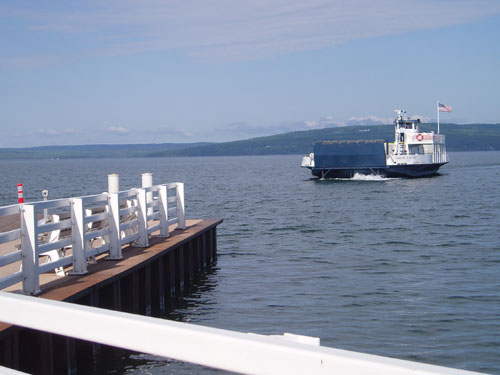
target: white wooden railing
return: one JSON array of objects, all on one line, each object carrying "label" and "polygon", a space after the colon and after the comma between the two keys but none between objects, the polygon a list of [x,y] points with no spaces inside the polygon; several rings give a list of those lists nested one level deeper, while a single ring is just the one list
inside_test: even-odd
[{"label": "white wooden railing", "polygon": [[0,292],[0,321],[16,325],[66,336],[193,363],[233,372],[245,374],[282,375],[325,374],[352,375],[356,374],[379,375],[470,375],[478,373],[397,359],[320,346],[320,339],[288,334],[282,336],[268,336],[257,334],[249,334],[186,323],[108,310],[10,293]]},{"label": "white wooden railing", "polygon": [[[20,228],[6,232],[0,233],[0,244],[5,243],[9,243],[13,245],[8,249],[12,251],[0,257],[0,267],[7,266],[7,265],[21,261],[22,257],[22,253],[21,249],[16,249],[13,242],[21,238]],[[7,276],[0,278],[0,289],[4,288],[22,281],[23,277],[21,270],[9,273]],[[0,207],[0,216],[20,215],[20,207],[19,203],[14,205]]]},{"label": "white wooden railing", "polygon": [[[122,259],[122,246],[131,243],[139,247],[148,247],[151,233],[159,231],[159,236],[169,237],[169,225],[177,224],[179,229],[186,229],[184,209],[184,184],[176,182],[114,193],[104,193],[96,195],[45,201],[0,207],[0,216],[19,215],[20,228],[0,234],[0,244],[11,244],[13,252],[0,256],[0,268],[21,261],[22,266],[18,270],[0,278],[0,290],[22,281],[24,294],[36,294],[40,291],[39,276],[45,272],[56,270],[60,276],[64,274],[63,267],[72,266],[72,274],[86,274],[88,261],[103,253],[109,253],[108,259]],[[39,256],[46,256],[49,262],[39,263]],[[44,211],[48,212],[48,220],[41,219]],[[20,249],[15,249],[16,239],[20,245]]]}]

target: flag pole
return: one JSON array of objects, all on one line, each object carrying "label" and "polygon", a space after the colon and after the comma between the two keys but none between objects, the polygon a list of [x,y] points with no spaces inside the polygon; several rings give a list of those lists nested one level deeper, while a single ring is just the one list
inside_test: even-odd
[{"label": "flag pole", "polygon": [[436,106],[437,110],[437,131],[438,135],[440,133],[439,118],[439,100],[437,100],[437,108]]}]

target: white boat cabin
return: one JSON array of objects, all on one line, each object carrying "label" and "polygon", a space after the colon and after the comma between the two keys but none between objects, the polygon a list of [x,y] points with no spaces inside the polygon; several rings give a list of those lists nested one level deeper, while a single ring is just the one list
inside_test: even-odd
[{"label": "white boat cabin", "polygon": [[412,120],[406,117],[406,110],[397,110],[397,117],[395,121],[395,134],[394,143],[388,143],[386,146],[386,162],[388,166],[393,165],[435,164],[436,163],[448,163],[448,158],[445,143],[445,136],[441,134],[437,134],[433,132],[421,132],[419,128],[420,119]]}]

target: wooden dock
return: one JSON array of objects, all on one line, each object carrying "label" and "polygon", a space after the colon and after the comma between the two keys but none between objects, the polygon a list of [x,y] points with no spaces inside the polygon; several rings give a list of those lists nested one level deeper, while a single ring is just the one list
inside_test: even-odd
[{"label": "wooden dock", "polygon": [[[166,309],[168,300],[189,285],[197,275],[211,267],[215,261],[217,248],[216,227],[223,221],[217,218],[208,220],[186,220],[186,230],[177,230],[174,225],[170,230],[170,237],[164,238],[153,236],[149,243],[149,247],[141,248],[128,245],[123,247],[123,258],[119,260],[106,260],[104,254],[98,257],[96,264],[88,264],[88,274],[60,277],[51,272],[41,275],[40,280],[41,293],[36,298],[44,298],[138,314],[151,315]],[[30,373],[39,374],[66,373],[86,373],[101,349],[100,345],[0,323],[0,365]],[[15,230],[15,224],[5,216],[0,222],[0,231]],[[4,289],[13,292],[20,292],[23,286],[19,283]],[[0,248],[0,255],[7,252],[3,244]],[[9,266],[18,269],[19,264],[13,264]]]}]

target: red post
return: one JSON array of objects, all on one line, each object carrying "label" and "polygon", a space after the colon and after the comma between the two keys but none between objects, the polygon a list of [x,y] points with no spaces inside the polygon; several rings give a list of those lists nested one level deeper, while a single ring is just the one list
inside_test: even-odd
[{"label": "red post", "polygon": [[23,184],[19,184],[17,185],[18,197],[18,203],[24,203],[23,190]]}]

